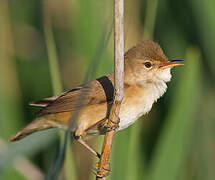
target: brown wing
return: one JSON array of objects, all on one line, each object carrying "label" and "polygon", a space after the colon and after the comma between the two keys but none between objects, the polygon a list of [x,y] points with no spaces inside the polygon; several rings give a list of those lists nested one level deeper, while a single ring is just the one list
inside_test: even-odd
[{"label": "brown wing", "polygon": [[37,113],[41,114],[56,113],[76,110],[83,106],[87,106],[101,103],[110,102],[113,100],[114,88],[112,83],[113,81],[113,76],[111,73],[110,75],[104,76],[96,80],[87,83],[81,86],[68,91],[61,94],[60,95],[47,98],[34,102],[30,103],[30,105],[44,107]]}]

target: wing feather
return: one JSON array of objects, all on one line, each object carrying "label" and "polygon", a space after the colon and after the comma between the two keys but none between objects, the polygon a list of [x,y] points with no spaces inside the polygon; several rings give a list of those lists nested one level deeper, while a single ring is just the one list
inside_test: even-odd
[{"label": "wing feather", "polygon": [[[83,85],[53,97],[45,98],[41,100],[35,102],[31,102],[30,105],[35,106],[39,106],[43,108],[37,113],[41,115],[43,114],[56,113],[70,111],[74,111],[79,109],[84,106],[88,106],[96,104],[105,103],[112,101],[113,97],[113,84],[112,86],[113,79],[113,75],[111,74],[107,76],[104,76],[96,80],[87,83]],[[110,86],[105,86],[110,83]]]}]

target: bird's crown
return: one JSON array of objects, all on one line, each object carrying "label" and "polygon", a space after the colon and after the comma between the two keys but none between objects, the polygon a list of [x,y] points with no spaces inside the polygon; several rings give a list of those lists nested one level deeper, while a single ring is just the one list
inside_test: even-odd
[{"label": "bird's crown", "polygon": [[137,59],[135,58],[142,59],[149,59],[159,61],[168,61],[167,57],[164,55],[163,51],[158,43],[153,42],[155,41],[149,40],[145,40],[147,41],[143,41],[129,50],[125,53],[125,58],[132,59]]}]

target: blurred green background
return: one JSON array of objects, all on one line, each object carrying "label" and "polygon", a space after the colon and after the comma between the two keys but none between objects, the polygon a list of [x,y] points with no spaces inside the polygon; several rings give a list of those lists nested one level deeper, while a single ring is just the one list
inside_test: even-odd
[{"label": "blurred green background", "polygon": [[[214,52],[215,42],[214,36],[215,28],[215,0],[185,0],[177,1],[167,0],[125,0],[125,50],[145,39],[153,39],[160,44],[169,58],[176,59],[184,59],[186,65],[172,70],[173,77],[167,92],[153,107],[150,113],[145,116],[132,126],[127,129],[117,133],[114,142],[111,158],[111,165],[112,169],[110,175],[107,179],[125,180],[212,180],[215,176],[215,66]],[[28,106],[28,102],[53,95],[65,90],[73,88],[83,82],[100,76],[113,70],[113,34],[110,34],[113,22],[113,2],[108,0],[60,0],[0,0],[0,179],[7,180],[36,180],[43,179],[48,172],[57,151],[59,135],[58,130],[49,130],[34,134],[17,143],[8,143],[9,136],[34,119],[34,113],[39,109]],[[82,147],[74,142],[71,149],[67,148],[66,160],[59,178],[69,180],[79,179],[83,180],[96,178],[92,172],[93,167],[97,161]],[[90,141],[93,146],[100,151],[102,146],[103,136]]]}]

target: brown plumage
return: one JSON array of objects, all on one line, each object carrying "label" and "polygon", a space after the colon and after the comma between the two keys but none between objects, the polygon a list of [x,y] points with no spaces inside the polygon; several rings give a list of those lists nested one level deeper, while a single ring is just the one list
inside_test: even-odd
[{"label": "brown plumage", "polygon": [[[114,89],[113,86],[113,72],[96,80],[91,81],[85,84],[56,96],[55,96],[30,103],[30,105],[37,106],[42,108],[38,113],[39,117],[27,126],[11,137],[9,141],[15,141],[21,139],[27,135],[37,131],[56,127],[66,129],[68,126],[75,112],[79,111],[78,116],[79,117],[72,122],[72,131],[74,131],[76,136],[83,136],[87,134],[100,134],[105,133],[104,122],[108,114],[109,109],[113,100]],[[170,68],[180,64],[171,63],[167,58],[158,44],[152,41],[144,41],[132,48],[125,54],[125,76],[124,81],[125,87],[124,88],[125,93],[120,112],[120,120],[119,129],[124,129],[133,123],[137,118],[150,110],[153,103],[155,101],[161,96],[162,96],[166,89],[166,82],[170,80]],[[168,68],[163,68],[167,65],[168,63]],[[82,101],[80,97],[84,97]],[[150,65],[152,67],[146,67]]]}]

